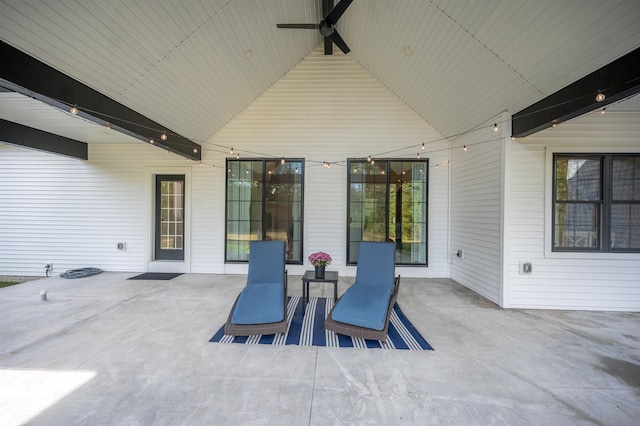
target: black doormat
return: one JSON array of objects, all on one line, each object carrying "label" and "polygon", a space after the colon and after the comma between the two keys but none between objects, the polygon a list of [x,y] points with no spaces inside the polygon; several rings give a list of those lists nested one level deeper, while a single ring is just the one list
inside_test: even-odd
[{"label": "black doormat", "polygon": [[149,272],[129,278],[129,280],[170,280],[179,276],[183,273],[162,273]]}]

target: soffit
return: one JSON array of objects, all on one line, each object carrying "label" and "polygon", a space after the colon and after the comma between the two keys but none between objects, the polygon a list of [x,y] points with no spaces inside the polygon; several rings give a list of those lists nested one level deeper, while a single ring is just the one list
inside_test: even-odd
[{"label": "soffit", "polygon": [[[316,31],[276,29],[276,23],[317,22],[321,14],[320,0],[233,0],[177,2],[168,0],[128,1],[39,1],[0,0],[0,35],[1,39],[121,103],[199,143],[206,141],[323,42]],[[508,0],[452,1],[355,0],[336,26],[351,49],[349,55],[445,137],[468,131],[504,111],[516,112],[640,46],[640,3],[632,0],[561,2],[550,0],[515,2]],[[343,55],[337,48],[333,55]]]}]

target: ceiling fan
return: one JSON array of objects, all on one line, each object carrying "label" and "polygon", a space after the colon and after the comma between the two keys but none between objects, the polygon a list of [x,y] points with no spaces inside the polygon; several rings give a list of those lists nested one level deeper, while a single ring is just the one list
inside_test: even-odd
[{"label": "ceiling fan", "polygon": [[312,29],[317,29],[324,38],[324,55],[333,55],[332,44],[335,43],[346,55],[350,49],[334,27],[334,26],[352,2],[354,0],[340,0],[334,8],[334,0],[322,0],[324,18],[317,24],[277,24],[277,28]]}]

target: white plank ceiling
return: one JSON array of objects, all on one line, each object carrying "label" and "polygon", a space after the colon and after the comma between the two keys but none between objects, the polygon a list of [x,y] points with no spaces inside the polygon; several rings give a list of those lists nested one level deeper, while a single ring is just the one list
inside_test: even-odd
[{"label": "white plank ceiling", "polygon": [[[323,42],[316,30],[276,29],[276,23],[313,23],[321,20],[321,0],[6,0],[0,0],[0,39],[198,143],[204,143]],[[526,1],[500,0],[354,0],[336,27],[351,49],[349,55],[445,137],[466,132],[504,111],[514,113],[639,47],[640,43],[640,0],[548,0]],[[27,125],[35,120],[11,112],[13,102],[25,103],[9,95],[0,97],[0,117]],[[344,54],[334,46],[334,56]]]}]

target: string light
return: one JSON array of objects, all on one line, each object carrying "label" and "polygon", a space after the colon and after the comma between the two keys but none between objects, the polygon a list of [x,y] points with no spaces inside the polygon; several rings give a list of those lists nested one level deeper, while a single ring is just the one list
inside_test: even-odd
[{"label": "string light", "polygon": [[375,165],[375,161],[373,158],[371,161],[372,166],[374,163]]},{"label": "string light", "polygon": [[[426,143],[431,143],[448,139],[454,136],[460,136],[468,134],[479,129],[475,128],[454,135],[446,136],[441,139],[437,139],[432,141],[420,143],[420,150],[424,151],[426,147]],[[164,142],[168,139],[167,130],[156,130],[160,134],[159,138]],[[601,102],[606,99],[606,95],[599,90],[594,100]],[[76,103],[68,109],[71,114],[78,114],[79,110]],[[379,155],[387,154],[404,150],[411,147],[405,147],[382,153]],[[375,162],[371,155],[367,155],[367,161],[373,165]],[[105,126],[108,131],[112,129],[112,124],[109,122],[105,122]],[[551,128],[556,128],[558,124],[557,120],[553,120],[551,124]],[[493,128],[494,132],[498,132],[499,128],[496,121]],[[599,111],[602,116],[606,113],[606,107],[604,107]],[[330,169],[330,163],[324,162],[323,166]],[[284,165],[287,162],[283,156],[280,163]],[[149,143],[155,145],[155,139],[149,139]],[[96,112],[89,109],[82,109],[89,113]],[[232,146],[229,152],[234,155],[235,151]],[[194,148],[192,152],[198,154],[198,148]],[[468,152],[468,147],[464,145],[463,150]],[[240,160],[240,154],[238,153],[235,158]],[[420,153],[415,154],[417,158],[420,159]],[[171,151],[167,149],[166,154],[169,155]],[[514,141],[517,139],[513,136],[510,138]],[[385,170],[381,170],[381,174],[385,174]],[[434,152],[440,151],[442,149],[436,149]],[[214,143],[213,145],[222,146]],[[215,164],[211,167],[216,168]],[[203,164],[201,160],[199,164]],[[437,163],[434,167],[438,167]],[[191,160],[189,157],[187,160]]]}]

